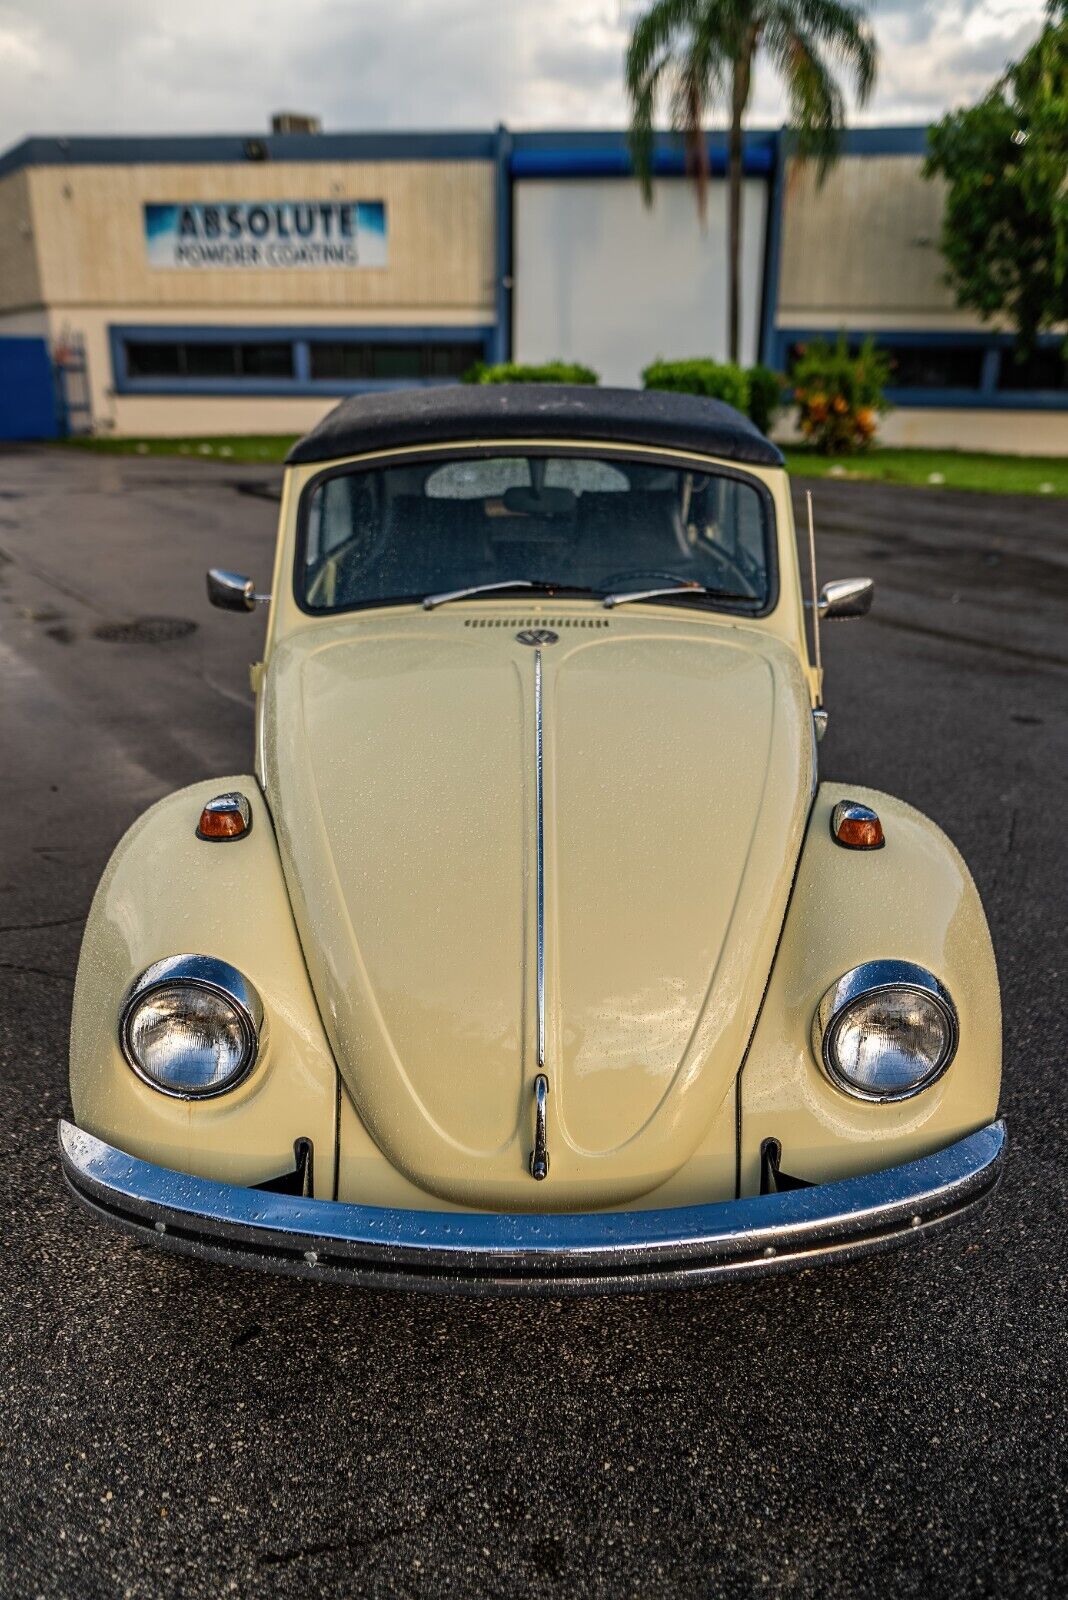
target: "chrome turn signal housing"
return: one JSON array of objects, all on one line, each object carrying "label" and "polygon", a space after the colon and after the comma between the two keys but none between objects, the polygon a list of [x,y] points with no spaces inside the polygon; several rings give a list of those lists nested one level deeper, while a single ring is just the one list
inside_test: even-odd
[{"label": "chrome turn signal housing", "polygon": [[252,823],[251,807],[246,797],[238,791],[217,795],[207,802],[201,812],[196,834],[199,839],[209,842],[222,842],[243,838],[251,831]]},{"label": "chrome turn signal housing", "polygon": [[220,959],[185,953],[157,961],[138,978],[126,994],[119,1019],[119,1039],[124,1056],[135,1074],[159,1092],[181,1099],[207,1099],[233,1089],[250,1073],[259,1053],[264,1016],[259,994],[239,971]]},{"label": "chrome turn signal housing", "polygon": [[958,1044],[958,1016],[948,992],[930,972],[914,963],[879,959],[848,971],[824,994],[812,1022],[812,1049],[834,1086],[858,1099],[871,1102],[892,1102],[908,1099],[934,1084],[951,1063]]},{"label": "chrome turn signal housing", "polygon": [[845,848],[863,850],[875,850],[884,847],[885,839],[880,818],[874,810],[852,800],[841,800],[833,809],[831,820],[831,832],[836,842]]}]

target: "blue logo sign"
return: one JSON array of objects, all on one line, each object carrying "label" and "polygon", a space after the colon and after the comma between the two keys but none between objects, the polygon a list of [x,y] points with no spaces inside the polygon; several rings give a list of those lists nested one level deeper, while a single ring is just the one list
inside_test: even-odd
[{"label": "blue logo sign", "polygon": [[348,269],[387,266],[387,229],[385,204],[381,201],[288,201],[267,200],[217,203],[145,203],[144,226],[148,262],[152,268],[216,270],[223,269],[257,270]]}]

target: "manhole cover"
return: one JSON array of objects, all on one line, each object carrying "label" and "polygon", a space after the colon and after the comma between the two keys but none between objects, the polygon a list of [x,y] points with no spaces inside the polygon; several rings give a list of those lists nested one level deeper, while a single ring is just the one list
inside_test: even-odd
[{"label": "manhole cover", "polygon": [[99,624],[94,630],[94,637],[106,642],[153,644],[169,642],[189,636],[196,631],[197,623],[189,619],[168,617],[143,617],[124,622],[107,622]]}]

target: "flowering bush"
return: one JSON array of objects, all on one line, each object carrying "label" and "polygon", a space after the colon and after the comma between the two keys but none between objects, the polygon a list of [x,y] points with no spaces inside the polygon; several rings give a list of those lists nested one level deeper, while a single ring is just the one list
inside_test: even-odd
[{"label": "flowering bush", "polygon": [[792,369],[798,426],[804,438],[825,454],[845,454],[866,449],[874,439],[880,415],[890,409],[883,393],[890,376],[891,364],[887,354],[877,349],[869,336],[859,347],[851,350],[843,333],[834,345],[820,339],[802,347]]}]

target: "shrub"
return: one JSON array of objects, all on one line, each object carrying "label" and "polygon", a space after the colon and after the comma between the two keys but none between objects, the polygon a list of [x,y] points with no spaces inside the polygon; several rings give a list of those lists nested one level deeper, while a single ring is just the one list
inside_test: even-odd
[{"label": "shrub", "polygon": [[700,358],[680,361],[656,360],[642,374],[645,389],[691,393],[723,401],[748,416],[763,433],[769,431],[780,403],[783,381],[780,376],[766,367],[758,365],[748,369],[732,364]]},{"label": "shrub", "polygon": [[641,376],[646,389],[688,393],[721,400],[748,415],[749,387],[746,371],[739,366],[728,363],[718,363],[710,359],[695,359],[667,361],[659,359],[646,368]]},{"label": "shrub", "polygon": [[791,373],[798,412],[797,419],[802,436],[825,454],[842,454],[866,449],[874,438],[880,414],[890,409],[883,393],[890,376],[891,364],[887,354],[877,349],[869,336],[858,348],[851,350],[843,332],[833,345],[821,338],[802,348]]},{"label": "shrub", "polygon": [[781,374],[762,364],[758,364],[748,369],[749,397],[747,414],[756,426],[765,434],[769,433],[782,403],[784,380]]},{"label": "shrub", "polygon": [[488,384],[523,383],[593,385],[599,384],[599,374],[584,365],[557,360],[539,364],[527,364],[508,362],[493,364],[478,362],[463,375],[464,383]]}]

